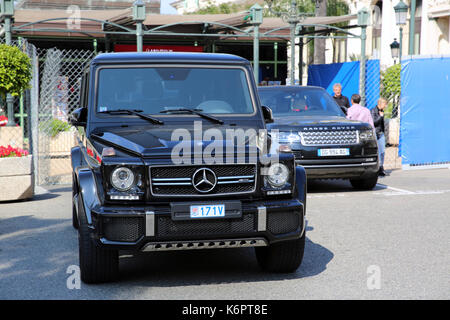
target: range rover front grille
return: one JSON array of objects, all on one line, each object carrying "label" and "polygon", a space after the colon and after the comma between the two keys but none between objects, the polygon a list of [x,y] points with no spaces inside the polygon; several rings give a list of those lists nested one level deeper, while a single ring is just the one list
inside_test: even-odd
[{"label": "range rover front grille", "polygon": [[301,141],[302,145],[307,146],[313,146],[336,145],[351,145],[360,143],[359,142],[358,130],[344,130],[342,131],[320,131],[302,132],[300,133]]},{"label": "range rover front grille", "polygon": [[[152,195],[157,196],[184,197],[189,196],[212,196],[250,193],[256,189],[257,172],[255,164],[226,164],[222,165],[196,165],[160,166],[150,167],[151,187],[151,191]],[[202,179],[207,180],[207,183],[201,183]]]}]

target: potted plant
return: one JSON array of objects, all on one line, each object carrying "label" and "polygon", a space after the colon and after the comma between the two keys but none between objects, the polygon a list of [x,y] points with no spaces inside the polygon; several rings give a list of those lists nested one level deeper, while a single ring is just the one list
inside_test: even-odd
[{"label": "potted plant", "polygon": [[7,116],[8,109],[6,101],[7,95],[9,94],[14,97],[20,96],[24,90],[30,88],[30,82],[32,77],[31,68],[31,61],[29,57],[17,47],[3,44],[0,44],[0,145],[11,145],[15,147],[23,148],[23,129],[13,125],[15,119],[8,119]]},{"label": "potted plant", "polygon": [[23,199],[27,199],[32,197],[34,193],[32,170],[32,157],[27,150],[25,150],[7,145],[9,146],[0,146],[0,201],[6,201]]},{"label": "potted plant", "polygon": [[72,147],[76,145],[75,140],[75,128],[71,126],[68,122],[57,119],[51,119],[40,123],[39,126],[40,133],[39,146],[40,150],[44,150],[49,156],[47,160],[48,167],[46,168],[49,178],[57,177],[71,174],[70,152]]}]

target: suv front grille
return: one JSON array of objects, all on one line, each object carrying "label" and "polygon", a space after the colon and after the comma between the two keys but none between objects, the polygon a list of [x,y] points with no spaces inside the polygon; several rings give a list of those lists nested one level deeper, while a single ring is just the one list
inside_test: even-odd
[{"label": "suv front grille", "polygon": [[144,220],[139,217],[109,217],[103,219],[103,234],[106,239],[110,241],[131,242],[135,242],[143,235],[144,231]]},{"label": "suv front grille", "polygon": [[344,131],[325,131],[303,132],[300,133],[301,141],[302,145],[307,146],[312,146],[335,145],[351,145],[360,143],[359,142],[358,130],[346,130]]},{"label": "suv front grille", "polygon": [[288,211],[286,212],[282,212],[272,213],[268,215],[268,230],[274,234],[282,234],[296,231],[299,227],[301,223],[300,215],[294,211]]},{"label": "suv front grille", "polygon": [[[256,185],[257,172],[255,164],[238,164],[228,165],[214,165],[194,166],[190,165],[184,166],[160,166],[150,167],[151,187],[151,191],[152,195],[157,196],[184,197],[189,196],[212,196],[249,193],[254,192]],[[195,183],[199,183],[203,175],[203,169],[206,169],[206,177],[212,184],[199,185],[196,189]],[[201,174],[194,176],[199,170]]]},{"label": "suv front grille", "polygon": [[221,219],[199,220],[173,221],[170,216],[162,216],[157,218],[157,236],[194,236],[200,239],[202,236],[215,235],[223,235],[237,233],[256,232],[255,214],[244,214],[242,218],[234,219]]}]

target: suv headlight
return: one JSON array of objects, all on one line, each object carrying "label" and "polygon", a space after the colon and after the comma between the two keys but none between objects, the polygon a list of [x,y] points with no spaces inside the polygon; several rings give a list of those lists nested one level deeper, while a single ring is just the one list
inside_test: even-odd
[{"label": "suv headlight", "polygon": [[276,133],[271,133],[273,139],[278,141],[278,143],[287,143],[292,144],[290,143],[300,142],[300,137],[298,133],[294,132],[280,132]]},{"label": "suv headlight", "polygon": [[274,163],[269,167],[266,178],[267,182],[273,187],[278,188],[283,187],[288,181],[290,172],[286,165],[285,165],[281,163]]},{"label": "suv headlight", "polygon": [[133,172],[128,168],[124,167],[118,167],[112,172],[111,177],[111,183],[113,187],[119,191],[127,191],[133,186],[135,182],[135,176]]},{"label": "suv headlight", "polygon": [[360,141],[363,141],[376,140],[376,136],[374,130],[372,129],[366,130],[368,129],[359,131],[359,137]]}]

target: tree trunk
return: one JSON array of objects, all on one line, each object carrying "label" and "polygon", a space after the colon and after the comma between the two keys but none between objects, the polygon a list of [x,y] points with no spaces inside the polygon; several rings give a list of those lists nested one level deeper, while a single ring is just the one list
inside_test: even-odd
[{"label": "tree trunk", "polygon": [[[325,54],[326,40],[324,39],[315,39],[314,42],[314,64],[325,64]],[[319,6],[316,10],[316,17],[325,16],[327,15],[327,0],[323,0],[319,2]],[[316,28],[316,30],[321,30],[321,28]]]}]

